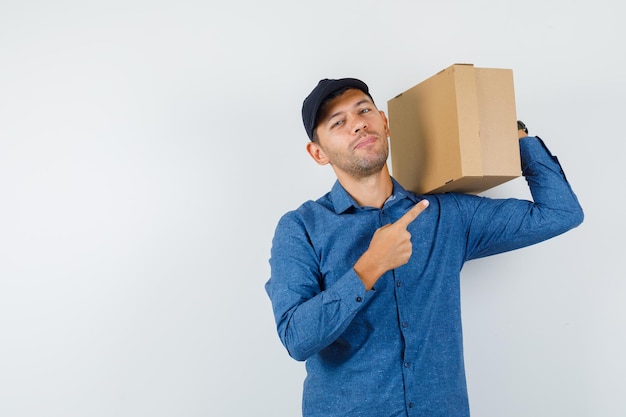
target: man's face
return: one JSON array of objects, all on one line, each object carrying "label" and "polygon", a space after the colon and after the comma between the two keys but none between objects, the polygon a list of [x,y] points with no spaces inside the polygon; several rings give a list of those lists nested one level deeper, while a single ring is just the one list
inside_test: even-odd
[{"label": "man's face", "polygon": [[318,139],[317,143],[309,143],[309,152],[317,162],[323,165],[330,163],[338,174],[345,173],[356,179],[364,178],[379,172],[385,164],[388,156],[388,127],[387,120],[383,112],[377,109],[369,96],[357,89],[351,89],[327,103],[321,111],[318,125],[316,131]]}]

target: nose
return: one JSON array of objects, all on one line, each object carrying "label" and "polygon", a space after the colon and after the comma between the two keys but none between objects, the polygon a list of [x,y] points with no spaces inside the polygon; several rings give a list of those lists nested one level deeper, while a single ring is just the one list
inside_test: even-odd
[{"label": "nose", "polygon": [[359,118],[358,118],[355,123],[354,126],[354,133],[357,133],[362,130],[366,130],[367,128],[367,123],[363,120]]}]

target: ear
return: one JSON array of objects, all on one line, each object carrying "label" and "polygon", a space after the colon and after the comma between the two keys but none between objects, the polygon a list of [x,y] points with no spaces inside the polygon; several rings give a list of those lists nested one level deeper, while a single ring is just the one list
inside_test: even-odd
[{"label": "ear", "polygon": [[314,161],[320,165],[325,165],[330,162],[328,158],[323,150],[319,144],[312,141],[308,143],[306,147],[307,151]]},{"label": "ear", "polygon": [[388,138],[390,135],[390,133],[388,121],[384,111],[380,110],[379,112],[384,122],[385,132]]}]

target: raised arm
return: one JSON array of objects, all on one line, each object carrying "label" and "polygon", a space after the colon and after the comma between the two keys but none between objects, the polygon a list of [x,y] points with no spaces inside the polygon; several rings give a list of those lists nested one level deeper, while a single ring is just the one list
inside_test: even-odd
[{"label": "raised arm", "polygon": [[478,200],[478,204],[460,197],[459,204],[476,204],[470,211],[472,213],[466,259],[482,257],[534,244],[561,234],[581,224],[584,217],[583,211],[567,179],[557,158],[553,156],[540,138],[528,136],[523,128],[519,130],[522,173],[529,186],[533,201],[526,201],[513,199],[495,200],[486,198]]}]

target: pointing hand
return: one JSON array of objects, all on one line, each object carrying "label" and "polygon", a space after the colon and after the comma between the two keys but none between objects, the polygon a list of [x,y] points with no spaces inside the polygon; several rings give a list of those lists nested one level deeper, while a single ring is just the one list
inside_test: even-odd
[{"label": "pointing hand", "polygon": [[385,272],[403,265],[407,263],[412,253],[411,235],[406,228],[428,207],[429,201],[424,199],[415,205],[394,223],[383,226],[376,230],[372,238],[368,249],[355,264],[354,268],[368,290],[372,288],[374,284]]}]

